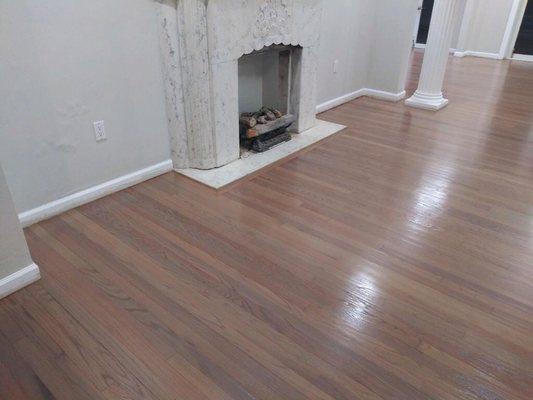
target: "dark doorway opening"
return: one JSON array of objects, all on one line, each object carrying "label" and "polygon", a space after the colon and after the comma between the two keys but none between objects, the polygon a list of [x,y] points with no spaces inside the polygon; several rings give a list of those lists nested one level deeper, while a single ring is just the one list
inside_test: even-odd
[{"label": "dark doorway opening", "polygon": [[529,55],[533,55],[533,1],[529,0],[527,5],[522,23],[519,32],[515,46],[514,53],[516,54]]},{"label": "dark doorway opening", "polygon": [[418,31],[416,43],[421,44],[426,44],[428,36],[431,19],[434,5],[434,0],[424,0],[421,13],[420,23]]}]

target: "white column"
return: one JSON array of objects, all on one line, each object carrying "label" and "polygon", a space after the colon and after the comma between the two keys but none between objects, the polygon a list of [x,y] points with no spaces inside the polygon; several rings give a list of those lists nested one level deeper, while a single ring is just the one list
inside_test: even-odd
[{"label": "white column", "polygon": [[442,88],[453,35],[458,11],[459,0],[436,0],[434,5],[427,44],[426,45],[423,63],[418,88],[411,98],[407,99],[405,103],[409,106],[433,110],[438,110],[444,107],[448,104],[448,100],[443,97]]}]

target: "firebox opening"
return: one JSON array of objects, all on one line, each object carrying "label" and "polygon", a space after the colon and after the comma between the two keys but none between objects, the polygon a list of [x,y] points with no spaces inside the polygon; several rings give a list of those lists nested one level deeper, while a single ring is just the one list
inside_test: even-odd
[{"label": "firebox opening", "polygon": [[291,96],[291,71],[295,46],[273,45],[243,56],[239,59],[239,134],[241,146],[241,155],[251,150],[257,152],[262,152],[292,139],[288,130],[295,120],[294,116],[291,112],[290,102]]}]

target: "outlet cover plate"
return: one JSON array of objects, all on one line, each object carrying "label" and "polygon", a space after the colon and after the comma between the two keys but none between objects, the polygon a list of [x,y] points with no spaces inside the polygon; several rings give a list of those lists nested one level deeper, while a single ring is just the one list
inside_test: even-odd
[{"label": "outlet cover plate", "polygon": [[94,127],[95,137],[96,141],[102,141],[107,139],[105,130],[105,126],[104,121],[97,121],[93,123]]}]

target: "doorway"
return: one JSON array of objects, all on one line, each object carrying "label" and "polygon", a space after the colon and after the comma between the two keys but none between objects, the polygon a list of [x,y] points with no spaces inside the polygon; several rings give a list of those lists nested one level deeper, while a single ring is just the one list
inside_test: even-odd
[{"label": "doorway", "polygon": [[[418,48],[425,48],[428,38],[431,21],[434,8],[434,0],[418,0],[418,7],[413,36],[413,47]],[[466,0],[461,0],[458,9],[455,27],[450,50],[451,53],[455,52],[459,39],[461,29],[463,24],[463,20],[466,7]]]},{"label": "doorway", "polygon": [[524,59],[528,60],[533,61],[533,1],[529,0],[526,6],[523,19],[521,24],[514,49],[513,58],[518,59]]},{"label": "doorway", "polygon": [[416,32],[415,47],[425,47],[428,37],[431,20],[434,4],[434,0],[423,0],[419,7],[419,18],[417,18],[417,27]]}]

